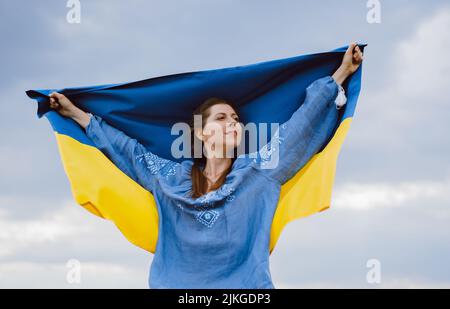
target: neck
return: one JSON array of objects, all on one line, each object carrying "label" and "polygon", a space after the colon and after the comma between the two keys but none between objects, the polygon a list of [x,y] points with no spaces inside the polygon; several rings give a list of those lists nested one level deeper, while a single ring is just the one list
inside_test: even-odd
[{"label": "neck", "polygon": [[203,172],[212,177],[215,177],[219,175],[225,171],[231,165],[232,159],[230,158],[207,158],[206,163],[204,170],[205,171]]}]

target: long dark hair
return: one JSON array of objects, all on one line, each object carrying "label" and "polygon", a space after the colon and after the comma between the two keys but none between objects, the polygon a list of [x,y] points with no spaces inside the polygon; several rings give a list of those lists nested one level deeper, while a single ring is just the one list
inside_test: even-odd
[{"label": "long dark hair", "polygon": [[[227,99],[215,97],[211,97],[203,102],[203,103],[194,110],[190,124],[191,132],[191,155],[193,159],[193,164],[191,172],[192,186],[191,195],[194,199],[207,193],[208,187],[208,180],[202,171],[206,163],[206,158],[203,154],[203,141],[201,141],[201,157],[198,158],[194,156],[194,140],[198,139],[194,133],[194,115],[201,115],[202,119],[202,127],[203,129],[210,114],[210,107],[217,104],[226,104],[231,106],[237,114],[237,110],[233,103]],[[236,159],[233,155],[231,165],[221,175],[214,184],[209,188],[212,190],[218,189],[225,181],[227,174],[231,171],[233,163]]]}]

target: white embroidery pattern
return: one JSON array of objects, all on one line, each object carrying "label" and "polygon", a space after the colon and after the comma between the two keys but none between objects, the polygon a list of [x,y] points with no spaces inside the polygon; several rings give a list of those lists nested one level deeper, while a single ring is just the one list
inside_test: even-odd
[{"label": "white embroidery pattern", "polygon": [[[259,163],[261,167],[266,168],[269,163],[271,163],[272,155],[274,151],[278,151],[278,145],[282,144],[283,140],[284,142],[285,137],[280,137],[280,130],[278,129],[274,134],[270,141],[265,145],[258,151],[259,155],[260,156],[256,156],[253,160],[254,163]],[[286,122],[281,125],[281,129],[286,130],[287,126]]]},{"label": "white embroidery pattern", "polygon": [[[221,214],[217,211],[204,206],[200,206],[198,212],[196,212],[195,217],[197,221],[198,221],[209,228],[211,228],[219,216]],[[186,211],[184,207],[183,207],[181,203],[177,202],[176,205],[180,210],[184,212]]]},{"label": "white embroidery pattern", "polygon": [[198,198],[199,205],[195,205],[199,210],[196,216],[196,219],[203,224],[208,227],[212,227],[212,226],[216,221],[220,214],[217,210],[211,209],[213,202],[213,198],[218,197],[225,197],[226,201],[231,201],[235,199],[235,194],[231,194],[236,190],[230,185],[228,184],[224,184],[218,189],[210,192]]},{"label": "white embroidery pattern", "polygon": [[164,176],[170,176],[176,174],[176,168],[179,164],[179,163],[159,157],[151,152],[147,152],[136,156],[140,163],[145,160],[147,168],[149,169],[151,174],[155,175],[159,173]]},{"label": "white embroidery pattern", "polygon": [[[196,204],[197,210],[195,213],[195,217],[197,221],[198,221],[204,225],[209,228],[211,228],[216,221],[220,214],[219,212],[213,209],[210,209],[210,204],[206,204],[203,206],[197,206]],[[186,211],[182,204],[178,202],[176,202],[176,206],[182,211],[184,212]]]},{"label": "white embroidery pattern", "polygon": [[185,211],[184,207],[180,204],[182,203],[178,203],[177,201],[176,206],[183,211]]},{"label": "white embroidery pattern", "polygon": [[213,209],[206,208],[204,207],[200,207],[201,211],[197,212],[196,218],[199,222],[203,224],[209,228],[211,228],[219,216],[219,212]]},{"label": "white embroidery pattern", "polygon": [[225,198],[227,199],[225,200],[229,201],[233,201],[235,199],[235,195],[231,194]]},{"label": "white embroidery pattern", "polygon": [[215,197],[226,197],[226,201],[230,201],[234,200],[234,195],[231,193],[233,193],[235,189],[230,185],[225,183],[221,187],[216,190],[209,192],[206,194],[198,198],[198,202],[199,202],[203,205],[209,205],[211,200]]},{"label": "white embroidery pattern", "polygon": [[234,194],[231,194],[236,190],[231,185],[227,184],[223,184],[218,190],[220,195],[228,197],[227,198],[227,199],[230,198],[234,199]]}]

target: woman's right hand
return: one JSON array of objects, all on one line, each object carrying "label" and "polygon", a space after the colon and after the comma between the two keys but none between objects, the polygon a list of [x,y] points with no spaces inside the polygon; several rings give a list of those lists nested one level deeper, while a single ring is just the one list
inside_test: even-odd
[{"label": "woman's right hand", "polygon": [[50,99],[50,107],[55,110],[63,116],[71,118],[75,121],[81,126],[85,129],[90,121],[90,115],[76,106],[64,95],[57,92],[53,92],[49,95]]},{"label": "woman's right hand", "polygon": [[49,95],[50,99],[50,107],[55,110],[63,116],[73,118],[71,117],[75,116],[78,108],[64,95],[57,92],[53,92]]}]

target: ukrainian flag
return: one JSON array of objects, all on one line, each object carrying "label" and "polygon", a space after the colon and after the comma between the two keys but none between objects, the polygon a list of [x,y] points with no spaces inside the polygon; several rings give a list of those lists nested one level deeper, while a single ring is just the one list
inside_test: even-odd
[{"label": "ukrainian flag", "polygon": [[[130,242],[154,254],[158,237],[158,211],[153,196],[112,163],[94,144],[86,135],[83,129],[73,120],[62,116],[49,107],[49,95],[53,90],[64,94],[81,109],[103,117],[108,123],[136,139],[157,155],[176,161],[181,160],[172,157],[170,151],[172,141],[178,137],[170,134],[172,125],[177,122],[188,122],[195,107],[210,97],[222,97],[232,101],[238,106],[242,123],[284,123],[302,103],[306,94],[306,87],[316,79],[333,74],[340,64],[348,45],[331,51],[268,61],[247,65],[209,70],[180,73],[124,83],[61,89],[29,90],[25,94],[38,102],[37,117],[45,116],[52,126],[64,168],[70,182],[73,196],[77,203],[95,215],[112,221]],[[347,104],[341,109],[335,130],[331,137],[298,173],[283,185],[271,229],[270,253],[272,252],[285,225],[293,220],[329,209],[338,155],[353,118],[361,86],[362,64],[355,73],[346,80],[343,86],[347,96]],[[361,52],[368,44],[360,44]]]}]

